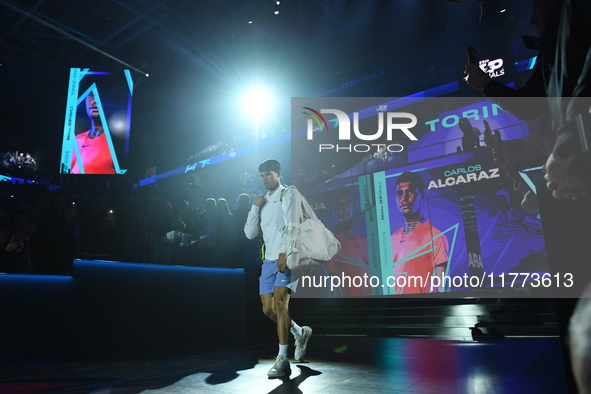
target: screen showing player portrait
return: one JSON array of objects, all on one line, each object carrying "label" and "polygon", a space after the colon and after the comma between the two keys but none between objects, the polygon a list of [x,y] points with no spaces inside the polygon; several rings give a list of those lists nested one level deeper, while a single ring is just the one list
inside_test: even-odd
[{"label": "screen showing player portrait", "polygon": [[69,174],[125,174],[129,154],[130,124],[133,90],[133,83],[132,76],[129,70],[120,70],[111,72],[95,71],[88,68],[84,69],[72,68],[70,71],[60,167],[60,173]]},{"label": "screen showing player portrait", "polygon": [[[306,151],[310,161],[317,163],[351,163],[348,169],[317,184],[302,183],[303,193],[318,217],[340,242],[342,248],[333,259],[306,273],[300,273],[300,280],[294,296],[307,297],[394,296],[437,294],[441,296],[535,296],[542,288],[541,283],[549,274],[541,220],[536,207],[535,187],[517,169],[517,157],[492,156],[492,150],[484,142],[505,146],[499,141],[522,140],[527,144],[532,135],[529,124],[504,111],[490,101],[441,99],[413,103],[409,106],[396,108],[396,116],[413,119],[412,138],[406,134],[377,141],[374,152],[367,149],[370,134],[367,121],[374,117],[373,130],[375,136],[377,111],[388,109],[386,105],[373,106],[363,124],[364,110],[346,112],[352,133],[348,135],[339,126],[348,120],[335,111],[339,103],[326,103],[331,115],[321,118],[322,112],[313,113],[319,121],[303,131],[309,136],[292,141],[292,157],[301,157]],[[366,154],[352,156],[356,149]],[[316,139],[314,131],[325,137]],[[388,125],[384,115],[384,133]],[[366,137],[355,141],[354,135]],[[312,113],[310,106],[304,114]]]}]

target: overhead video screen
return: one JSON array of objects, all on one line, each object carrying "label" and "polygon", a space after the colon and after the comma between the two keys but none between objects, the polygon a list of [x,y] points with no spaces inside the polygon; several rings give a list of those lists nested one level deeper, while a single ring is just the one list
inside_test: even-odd
[{"label": "overhead video screen", "polygon": [[89,69],[72,68],[70,71],[60,167],[60,173],[69,174],[122,174],[126,172],[129,152],[131,111],[132,107],[133,83],[131,72],[127,70],[120,70],[111,72],[97,71]]},{"label": "overhead video screen", "polygon": [[[338,101],[329,104],[323,128],[322,109],[315,109],[319,122],[309,127],[311,137],[292,140],[292,156],[319,163],[343,161],[357,150],[367,152],[368,146],[377,150],[361,157],[360,163],[303,193],[319,218],[341,243],[341,250],[332,260],[309,272],[302,272],[294,296],[309,297],[393,296],[436,294],[440,296],[536,296],[550,280],[541,220],[536,210],[522,202],[531,181],[523,174],[523,185],[515,191],[516,181],[507,175],[506,166],[493,160],[491,149],[485,147],[483,136],[486,125],[507,140],[531,137],[528,124],[487,101],[468,102],[450,99],[433,100],[413,102],[412,106],[396,107],[397,115],[416,119],[416,128],[409,128],[415,139],[393,135],[390,141],[383,139],[372,145],[367,138],[370,130],[375,134],[377,120],[369,127],[370,118],[388,110],[387,105],[376,105],[362,123],[363,110],[347,113],[352,124],[358,120],[356,135],[366,135],[366,140],[356,141],[351,134],[348,139],[339,138],[345,118],[334,121],[331,115],[339,105]],[[315,139],[313,126],[325,139]],[[380,145],[396,148],[385,154]],[[299,116],[298,126],[307,122],[306,116]],[[529,195],[535,202],[535,186]],[[568,278],[561,278],[561,284],[568,285]],[[305,105],[298,102],[296,110]]]},{"label": "overhead video screen", "polygon": [[[341,249],[335,258],[317,269],[316,285],[302,291],[299,295],[352,296],[418,294],[467,290],[477,287],[486,289],[514,279],[511,273],[535,273],[541,277],[548,271],[541,221],[521,206],[521,200],[513,190],[513,181],[501,173],[494,162],[477,160],[466,153],[460,162],[447,164],[440,162],[429,168],[398,168],[340,180],[327,191],[309,194],[307,198],[321,220],[335,235],[341,244]],[[437,286],[441,282],[431,279],[436,274],[437,265],[451,279]],[[369,280],[348,284],[343,277],[363,277],[376,278],[372,284]],[[335,281],[320,285],[321,276],[338,277],[341,281]],[[520,288],[524,276],[518,279]],[[479,282],[470,279],[478,276]]]}]

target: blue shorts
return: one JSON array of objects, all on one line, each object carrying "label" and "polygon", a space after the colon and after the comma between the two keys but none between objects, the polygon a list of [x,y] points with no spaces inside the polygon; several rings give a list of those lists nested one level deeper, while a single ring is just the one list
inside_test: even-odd
[{"label": "blue shorts", "polygon": [[283,273],[279,272],[277,268],[277,260],[268,260],[266,258],[262,266],[262,270],[259,282],[260,295],[267,294],[274,294],[274,287],[290,287],[291,279],[291,269],[285,269]]}]

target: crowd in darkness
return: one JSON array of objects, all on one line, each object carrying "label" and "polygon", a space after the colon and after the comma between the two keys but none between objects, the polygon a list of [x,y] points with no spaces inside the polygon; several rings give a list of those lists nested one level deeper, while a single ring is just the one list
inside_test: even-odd
[{"label": "crowd in darkness", "polygon": [[37,164],[34,158],[28,153],[15,151],[16,152],[7,152],[3,155],[3,159],[2,163],[3,167],[8,168],[8,173],[14,173],[17,168],[22,169],[26,171],[37,171]]},{"label": "crowd in darkness", "polygon": [[[82,178],[70,177],[70,183],[58,188],[47,183],[13,183],[9,181],[0,182],[0,272],[65,273],[71,272],[73,258],[148,263],[238,267],[244,264],[243,254],[246,243],[243,227],[254,196],[263,192],[253,176],[240,183],[202,182],[198,184],[191,182],[192,178],[183,177],[158,187],[135,188],[131,185],[115,180],[110,183],[88,182]],[[247,243],[255,249],[257,243]]]},{"label": "crowd in darkness", "polygon": [[[13,150],[3,150],[4,145],[0,144],[0,175],[22,179],[37,180],[48,180],[54,177],[41,166],[36,157],[24,150],[20,150],[18,147],[13,145]],[[0,135],[0,141],[7,138],[4,134],[3,139]]]},{"label": "crowd in darkness", "polygon": [[[0,272],[43,273],[67,273],[72,271],[74,258],[94,260],[110,260],[126,262],[232,267],[243,266],[245,249],[256,250],[259,242],[246,240],[243,229],[252,204],[257,195],[267,193],[257,175],[246,175],[242,178],[219,176],[207,171],[198,181],[189,175],[142,187],[136,187],[117,177],[109,178],[110,183],[80,176],[68,176],[59,188],[49,182],[36,181],[23,183],[7,181],[0,182]],[[335,155],[334,160],[293,163],[291,180],[304,194],[357,164],[359,157],[348,160]]]},{"label": "crowd in darkness", "polygon": [[27,152],[13,151],[4,152],[0,150],[0,175],[22,179],[37,180],[45,180],[53,178],[51,174],[45,170],[33,156]]}]

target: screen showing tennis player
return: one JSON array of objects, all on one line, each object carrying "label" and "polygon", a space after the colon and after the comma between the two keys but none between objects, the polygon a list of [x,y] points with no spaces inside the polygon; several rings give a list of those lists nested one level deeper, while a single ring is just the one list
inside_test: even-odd
[{"label": "screen showing tennis player", "polygon": [[129,69],[115,72],[103,72],[72,68],[70,72],[60,168],[60,173],[71,174],[125,174],[129,154],[130,124],[133,89],[133,81]]}]

